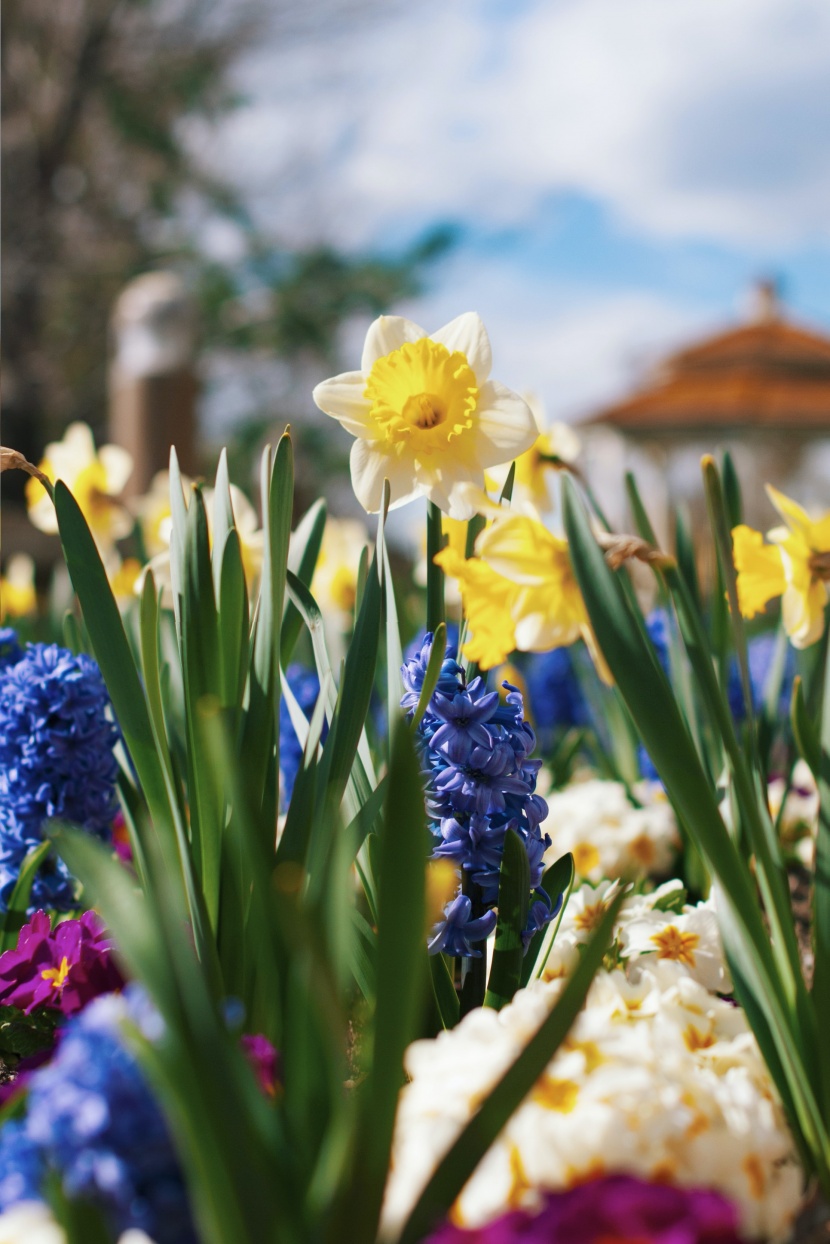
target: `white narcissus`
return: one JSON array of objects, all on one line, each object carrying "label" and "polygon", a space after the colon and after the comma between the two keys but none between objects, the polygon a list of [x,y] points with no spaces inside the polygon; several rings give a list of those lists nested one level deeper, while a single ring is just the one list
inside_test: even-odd
[{"label": "white narcissus", "polygon": [[381,316],[368,328],[360,370],[342,374],[319,384],[312,395],[319,408],[339,421],[355,439],[350,458],[353,489],[367,512],[377,512],[381,505],[384,479],[390,480],[392,509],[423,495],[454,519],[470,519],[476,511],[460,486],[468,483],[484,488],[484,470],[513,460],[533,444],[539,432],[527,402],[500,383],[489,379],[492,352],[484,325],[476,313],[465,313],[431,335],[404,317]]}]

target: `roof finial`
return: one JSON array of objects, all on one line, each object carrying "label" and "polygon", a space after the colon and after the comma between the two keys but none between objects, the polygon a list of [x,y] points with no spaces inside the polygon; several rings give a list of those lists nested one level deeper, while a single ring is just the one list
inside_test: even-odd
[{"label": "roof finial", "polygon": [[753,322],[760,324],[772,323],[780,319],[781,311],[779,283],[775,278],[765,278],[757,281],[753,293],[751,318]]}]

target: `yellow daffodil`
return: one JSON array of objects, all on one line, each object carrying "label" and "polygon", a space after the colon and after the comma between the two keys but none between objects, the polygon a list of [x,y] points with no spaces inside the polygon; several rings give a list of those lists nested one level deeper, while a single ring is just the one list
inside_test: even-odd
[{"label": "yellow daffodil", "polygon": [[[249,592],[251,592],[260,572],[263,558],[263,532],[259,527],[258,518],[255,510],[243,492],[231,483],[230,488],[231,502],[237,534],[239,538],[242,563]],[[158,523],[158,535],[163,544],[163,551],[153,556],[135,582],[135,592],[140,595],[143,589],[144,580],[147,570],[152,571],[162,604],[172,608],[170,558],[169,544],[172,531],[172,519],[168,516]],[[202,494],[206,512],[209,538],[212,546],[213,512],[215,491],[206,487]],[[184,486],[185,505],[189,505],[192,488]]]},{"label": "yellow daffodil", "polygon": [[738,576],[739,607],[743,616],[752,617],[773,597],[781,595],[783,624],[795,648],[803,649],[817,641],[823,633],[830,580],[830,511],[818,520],[812,520],[803,508],[771,486],[767,486],[768,496],[785,523],[766,533],[771,544],[763,544],[762,534],[742,525],[733,530],[733,554]]},{"label": "yellow daffodil", "polygon": [[745,525],[739,525],[733,529],[732,534],[734,563],[737,571],[737,587],[740,612],[745,618],[751,618],[764,610],[769,600],[782,594],[786,586],[780,551],[776,545],[765,544],[761,533]]},{"label": "yellow daffodil", "polygon": [[[167,469],[155,474],[147,492],[131,502],[130,507],[138,520],[145,553],[150,559],[166,552],[169,546],[172,521],[170,501],[170,478]],[[190,491],[193,482],[186,476],[182,476],[182,483],[186,496]]]},{"label": "yellow daffodil", "polygon": [[8,560],[5,576],[0,576],[0,619],[21,617],[34,613],[37,605],[35,582],[35,566],[32,558],[25,554],[16,554]]},{"label": "yellow daffodil", "polygon": [[510,461],[531,447],[538,433],[530,409],[521,397],[490,378],[491,350],[484,324],[476,314],[467,312],[431,335],[406,318],[382,315],[368,329],[360,370],[343,374],[318,384],[312,396],[320,409],[338,420],[356,439],[351,452],[352,483],[357,497],[368,513],[380,510],[384,479],[390,479],[392,508],[424,495],[452,518],[469,519],[473,512],[458,487],[467,481],[483,488],[485,469]]},{"label": "yellow daffodil", "polygon": [[450,578],[457,581],[465,615],[471,634],[463,649],[465,657],[487,670],[504,662],[509,654],[517,648],[516,629],[513,614],[521,589],[493,571],[486,562],[478,558],[466,559],[453,548],[447,547],[435,556],[435,561]]},{"label": "yellow daffodil", "polygon": [[312,593],[325,614],[334,614],[342,630],[350,627],[357,594],[357,573],[362,550],[368,542],[367,530],[359,521],[330,518],[326,522],[319,556],[312,581]]},{"label": "yellow daffodil", "polygon": [[509,513],[494,520],[477,539],[476,557],[464,561],[456,551],[445,548],[435,559],[445,573],[459,580],[462,599],[472,638],[464,649],[465,656],[486,668],[502,663],[512,651],[544,651],[585,639],[603,676],[610,680],[595,643],[579,587],[571,565],[567,542],[551,533],[537,520],[526,515]]},{"label": "yellow daffodil", "polygon": [[[133,518],[116,499],[122,491],[132,471],[133,463],[129,453],[117,445],[104,445],[97,452],[90,428],[85,423],[73,423],[67,429],[62,441],[47,445],[44,458],[38,467],[51,481],[62,480],[72,492],[86,519],[96,543],[103,554],[111,550],[117,540],[129,534],[133,526]],[[30,478],[25,488],[30,521],[43,532],[56,533],[58,529],[54,507],[42,484],[34,478]]]}]

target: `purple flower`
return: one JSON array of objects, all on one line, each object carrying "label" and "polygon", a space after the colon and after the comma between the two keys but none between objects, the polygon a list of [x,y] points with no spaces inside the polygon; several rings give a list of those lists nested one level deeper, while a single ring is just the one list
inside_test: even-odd
[{"label": "purple flower", "polygon": [[468,1230],[447,1223],[429,1236],[425,1244],[616,1244],[741,1244],[736,1207],[718,1193],[649,1182],[628,1176],[619,1175],[601,1178],[563,1192],[546,1194],[540,1211],[513,1211],[483,1226]]},{"label": "purple flower", "polygon": [[267,1038],[260,1034],[245,1034],[240,1037],[240,1045],[255,1073],[260,1087],[268,1097],[274,1098],[282,1082],[281,1061],[279,1053]]},{"label": "purple flower", "polygon": [[476,919],[472,919],[472,901],[466,896],[460,894],[444,907],[444,919],[434,925],[428,944],[428,950],[430,954],[442,952],[453,956],[480,957],[482,952],[473,948],[472,943],[486,939],[495,927],[497,920],[496,912],[491,909]]},{"label": "purple flower", "polygon": [[38,911],[20,931],[17,948],[0,954],[0,1003],[18,1008],[27,1014],[39,1006],[60,1010],[66,1016],[76,1013],[98,995],[120,989],[125,982],[112,957],[112,945],[97,914],[89,910],[78,920],[64,920],[52,932],[50,919],[44,911]]},{"label": "purple flower", "polygon": [[456,691],[452,698],[436,693],[430,703],[430,710],[445,723],[438,727],[431,739],[433,749],[443,752],[453,763],[467,763],[475,744],[488,749],[491,742],[490,736],[482,723],[489,721],[494,715],[499,703],[498,692],[489,693],[475,703],[467,692]]}]

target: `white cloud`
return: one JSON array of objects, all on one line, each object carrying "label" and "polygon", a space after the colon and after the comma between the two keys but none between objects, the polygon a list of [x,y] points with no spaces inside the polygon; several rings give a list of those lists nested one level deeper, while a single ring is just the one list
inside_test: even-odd
[{"label": "white cloud", "polygon": [[323,236],[344,244],[364,244],[443,214],[492,225],[527,222],[551,193],[574,190],[595,198],[635,227],[671,236],[693,236],[740,244],[784,243],[827,235],[830,192],[830,6],[823,0],[545,0],[494,16],[480,0],[459,0],[452,6],[421,3],[372,20],[365,16],[334,37],[286,50],[264,47],[243,68],[243,84],[253,102],[228,123],[214,157],[246,182],[265,218],[297,240]]}]

